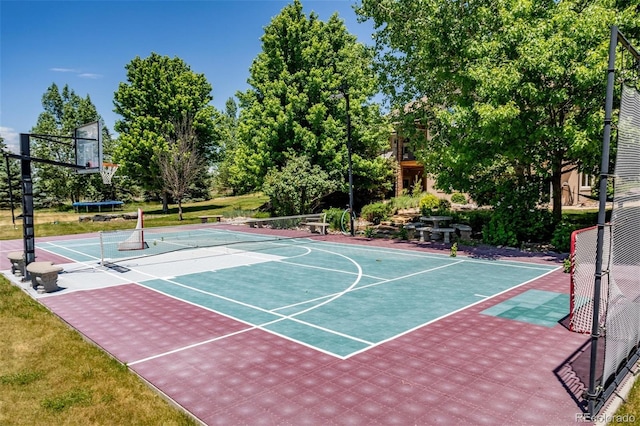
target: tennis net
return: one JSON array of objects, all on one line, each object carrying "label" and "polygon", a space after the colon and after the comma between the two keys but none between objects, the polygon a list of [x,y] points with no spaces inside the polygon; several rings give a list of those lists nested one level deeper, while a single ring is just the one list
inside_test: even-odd
[{"label": "tennis net", "polygon": [[[320,215],[300,215],[293,216],[257,219],[253,218],[239,219],[227,223],[196,226],[186,225],[182,226],[150,228],[142,227],[128,230],[106,231],[100,232],[100,250],[101,264],[104,266],[124,260],[163,254],[182,250],[222,246],[233,246],[236,250],[259,251],[277,247],[277,241],[308,237],[312,235],[306,232],[279,232],[275,230],[297,230],[302,224],[320,220]],[[262,228],[269,231],[254,230],[249,228]]]}]

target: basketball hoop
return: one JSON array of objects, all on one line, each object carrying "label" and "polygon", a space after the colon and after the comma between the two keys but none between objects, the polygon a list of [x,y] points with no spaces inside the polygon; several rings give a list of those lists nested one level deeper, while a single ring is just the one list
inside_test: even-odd
[{"label": "basketball hoop", "polygon": [[111,184],[111,180],[113,176],[117,170],[119,166],[118,164],[103,162],[102,169],[101,167],[100,173],[102,177],[103,182],[106,186]]}]

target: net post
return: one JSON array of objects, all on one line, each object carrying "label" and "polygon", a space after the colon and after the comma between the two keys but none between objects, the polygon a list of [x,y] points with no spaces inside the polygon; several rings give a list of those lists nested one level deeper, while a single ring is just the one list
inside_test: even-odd
[{"label": "net post", "polygon": [[604,231],[606,216],[607,185],[609,172],[609,157],[615,76],[616,51],[618,39],[618,26],[612,26],[610,38],[606,96],[605,101],[605,113],[599,188],[599,203],[595,274],[594,281],[593,318],[592,322],[589,375],[589,383],[587,392],[588,414],[592,419],[597,413],[597,401],[601,393],[601,389],[597,384],[597,374],[598,342],[600,335],[599,317],[600,313],[600,296],[601,290],[604,236]]},{"label": "net post", "polygon": [[100,264],[103,268],[105,265],[104,246],[103,231],[99,231],[100,247],[100,255],[101,259]]}]

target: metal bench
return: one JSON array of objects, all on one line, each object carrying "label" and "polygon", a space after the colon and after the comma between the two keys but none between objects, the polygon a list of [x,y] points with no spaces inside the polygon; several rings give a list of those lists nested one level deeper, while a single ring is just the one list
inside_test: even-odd
[{"label": "metal bench", "polygon": [[201,223],[207,223],[209,219],[213,219],[216,222],[220,222],[223,216],[221,215],[207,215],[203,216],[199,216],[199,218],[201,221]]},{"label": "metal bench", "polygon": [[25,277],[25,261],[24,252],[20,251],[15,251],[17,252],[12,252],[8,253],[7,257],[11,264],[11,270],[12,274],[18,277]]},{"label": "metal bench", "polygon": [[58,275],[63,269],[62,267],[55,265],[49,261],[42,261],[40,262],[33,262],[27,265],[26,269],[30,276],[31,277],[32,287],[36,289],[39,294],[52,292],[58,290],[57,281]]}]

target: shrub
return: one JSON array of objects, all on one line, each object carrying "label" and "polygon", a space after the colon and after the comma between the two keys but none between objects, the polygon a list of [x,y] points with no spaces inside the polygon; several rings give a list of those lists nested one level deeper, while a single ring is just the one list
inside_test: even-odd
[{"label": "shrub", "polygon": [[390,204],[393,212],[397,212],[397,210],[404,209],[414,208],[419,207],[422,193],[420,196],[415,197],[408,195],[402,195],[398,197],[395,197],[390,200]]},{"label": "shrub", "polygon": [[332,230],[341,230],[341,219],[344,209],[336,208],[331,208],[323,211],[326,215],[326,220]]},{"label": "shrub", "polygon": [[403,226],[399,228],[398,237],[402,240],[408,240],[409,238],[409,234],[407,229]]},{"label": "shrub", "polygon": [[556,227],[554,231],[550,242],[558,252],[566,253],[570,251],[570,241],[572,232],[582,227],[580,225],[574,224],[565,221],[561,221]]},{"label": "shrub", "polygon": [[490,222],[493,211],[489,210],[470,210],[468,211],[460,211],[452,213],[453,218],[452,223],[458,223],[467,224],[475,230],[481,230]]},{"label": "shrub", "polygon": [[361,216],[364,220],[378,224],[382,220],[386,219],[389,215],[391,211],[391,206],[387,204],[380,202],[369,204],[364,206],[361,211]]},{"label": "shrub", "polygon": [[440,199],[436,213],[440,215],[447,215],[450,213],[451,207],[451,202],[445,199]]},{"label": "shrub", "polygon": [[506,207],[498,206],[493,211],[490,221],[483,229],[483,242],[493,245],[501,245],[516,246],[520,243],[525,242],[548,242],[554,229],[552,214],[549,210],[543,209],[519,209],[509,206]]},{"label": "shrub", "polygon": [[432,194],[425,194],[420,200],[419,204],[420,210],[422,215],[427,216],[432,215],[434,211],[438,210],[440,203],[440,199],[436,195]]},{"label": "shrub", "polygon": [[516,246],[518,242],[515,227],[508,222],[502,221],[498,216],[494,216],[483,229],[483,242],[492,245],[501,246],[499,245]]},{"label": "shrub", "polygon": [[467,200],[465,196],[463,194],[459,193],[453,193],[451,197],[451,201],[452,203],[461,204],[467,204]]}]

